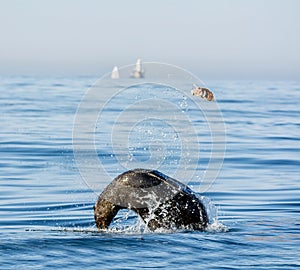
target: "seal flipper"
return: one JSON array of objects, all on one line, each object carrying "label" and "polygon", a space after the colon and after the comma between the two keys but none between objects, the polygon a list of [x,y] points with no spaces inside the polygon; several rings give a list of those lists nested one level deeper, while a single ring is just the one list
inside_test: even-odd
[{"label": "seal flipper", "polygon": [[119,210],[123,209],[123,208],[108,201],[100,198],[99,199],[94,207],[94,216],[96,224],[99,229],[107,229],[115,216],[116,216]]}]

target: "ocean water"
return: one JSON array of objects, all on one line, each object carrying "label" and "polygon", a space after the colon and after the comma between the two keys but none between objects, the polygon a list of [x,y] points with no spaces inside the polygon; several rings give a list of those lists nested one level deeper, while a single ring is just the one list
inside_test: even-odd
[{"label": "ocean water", "polygon": [[[86,126],[76,126],[75,116],[85,94],[97,79],[88,77],[60,78],[0,77],[0,84],[0,269],[51,269],[55,268],[86,269],[298,269],[300,265],[300,103],[300,82],[288,81],[210,81],[205,83],[214,91],[226,133],[226,150],[215,180],[202,191],[197,184],[205,174],[206,166],[210,161],[213,145],[205,118],[185,96],[171,95],[173,89],[160,89],[161,96],[146,96],[156,91],[155,85],[141,83],[131,92],[127,89],[110,99],[102,113],[97,115],[94,126],[96,154],[103,167],[95,171],[88,150],[76,158],[74,147],[74,127],[84,134]],[[190,178],[188,184],[204,196],[212,225],[204,232],[174,230],[170,231],[149,232],[134,213],[124,211],[120,213],[109,230],[100,232],[94,227],[93,206],[100,191],[124,168],[141,164],[157,167],[169,176],[179,165],[180,180],[184,181],[185,175]],[[173,119],[188,114],[190,128],[165,124],[168,117]],[[150,118],[152,108],[147,107],[151,98],[156,98],[166,113]],[[133,119],[127,105],[142,99],[148,104],[134,103],[134,114],[148,116],[147,121]],[[201,157],[189,146],[200,133]],[[119,146],[121,135],[128,136],[128,125],[132,125],[128,145]],[[112,90],[113,86],[104,86],[96,96],[105,98],[105,93]],[[178,130],[185,132],[181,142]],[[125,110],[130,115],[126,117],[119,113]],[[85,178],[86,172],[91,172],[92,177]],[[169,137],[166,147],[164,137]],[[110,133],[116,134],[115,142]],[[181,107],[181,113],[173,111]],[[168,97],[169,106],[163,98]],[[187,149],[182,146],[187,140]],[[184,151],[188,151],[190,156],[185,156]],[[180,157],[187,162],[180,163]]]}]

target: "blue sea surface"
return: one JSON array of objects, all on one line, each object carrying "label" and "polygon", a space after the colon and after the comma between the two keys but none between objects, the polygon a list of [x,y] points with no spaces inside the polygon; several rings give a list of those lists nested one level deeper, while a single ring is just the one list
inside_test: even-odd
[{"label": "blue sea surface", "polygon": [[[205,83],[213,90],[226,127],[226,151],[221,170],[211,187],[201,194],[206,198],[212,225],[206,232],[190,231],[174,231],[148,232],[134,212],[120,212],[110,230],[99,232],[94,223],[93,206],[99,195],[83,178],[73,153],[73,125],[78,106],[87,90],[97,78],[85,77],[63,78],[1,77],[0,84],[0,269],[219,269],[299,269],[300,265],[300,82],[292,81],[210,81]],[[109,146],[108,127],[116,123],[110,118],[118,116],[115,111],[132,103],[132,98],[128,95],[114,101],[95,126],[96,134],[97,154],[109,173],[105,175],[95,175],[95,182],[108,184],[115,169],[115,176],[122,171],[116,167],[113,149]],[[136,160],[147,163],[149,156],[148,146],[144,147],[142,135],[152,131],[139,122],[139,132],[132,141],[132,154]],[[174,132],[174,141],[165,149],[162,170],[168,175],[178,164],[179,149]],[[201,130],[203,151],[200,160],[205,163],[209,162],[209,140]],[[197,119],[199,111],[192,109],[188,110],[183,106],[185,113],[191,114],[191,119]],[[145,93],[153,86],[140,84],[138,90]],[[130,161],[131,156],[122,155],[121,162]],[[162,128],[155,118],[152,122],[156,129]],[[155,143],[151,146],[159,152],[160,148]],[[191,158],[191,164],[198,161]]]}]

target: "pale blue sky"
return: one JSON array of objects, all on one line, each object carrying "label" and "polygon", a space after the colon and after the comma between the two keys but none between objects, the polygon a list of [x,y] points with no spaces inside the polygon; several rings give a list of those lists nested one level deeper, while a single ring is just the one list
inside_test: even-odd
[{"label": "pale blue sky", "polygon": [[210,78],[221,79],[229,78],[288,79],[300,79],[300,0],[218,0],[172,1],[154,0],[150,1],[124,0],[101,1],[91,0],[0,0],[0,75],[34,75],[38,74],[61,75],[100,75],[111,70],[114,65],[120,66],[134,63],[139,56],[145,61],[158,61],[178,65],[200,75],[202,79]]}]

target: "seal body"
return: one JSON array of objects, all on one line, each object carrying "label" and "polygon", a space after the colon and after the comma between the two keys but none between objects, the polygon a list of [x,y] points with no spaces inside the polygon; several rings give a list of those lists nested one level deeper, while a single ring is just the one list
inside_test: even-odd
[{"label": "seal body", "polygon": [[94,207],[94,215],[96,224],[99,229],[107,229],[119,210],[128,208],[136,212],[144,221],[150,230],[154,231],[159,228],[170,229],[181,229],[204,230],[208,223],[208,215],[201,201],[190,188],[182,183],[155,170],[135,169],[123,173],[116,177],[104,190],[100,195]]},{"label": "seal body", "polygon": [[198,96],[209,101],[214,101],[214,96],[213,92],[208,89],[209,88],[200,87],[196,85],[194,85],[194,89],[191,90],[191,94],[194,95]]}]

